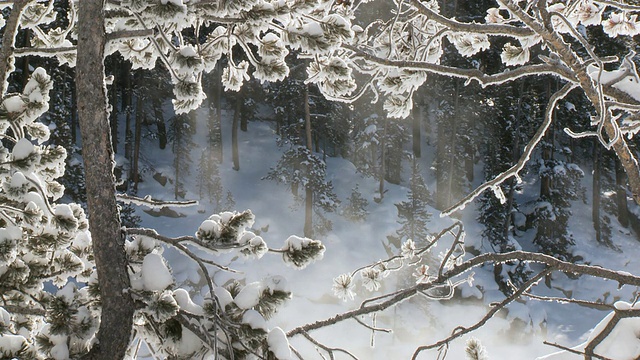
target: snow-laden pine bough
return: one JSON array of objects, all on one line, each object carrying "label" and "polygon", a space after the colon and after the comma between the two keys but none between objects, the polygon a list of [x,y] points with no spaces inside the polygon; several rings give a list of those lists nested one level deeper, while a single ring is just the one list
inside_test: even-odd
[{"label": "snow-laden pine bough", "polygon": [[[632,303],[621,301],[608,304],[576,299],[569,296],[561,297],[540,296],[535,294],[535,287],[543,278],[552,279],[553,272],[560,272],[573,276],[587,276],[616,282],[619,288],[640,286],[640,276],[591,265],[566,262],[544,254],[522,251],[515,251],[503,253],[488,253],[472,256],[465,252],[463,224],[457,222],[417,246],[413,240],[407,240],[402,246],[400,254],[359,268],[335,278],[333,288],[335,295],[345,300],[354,300],[356,282],[360,279],[363,287],[370,291],[378,290],[387,275],[394,272],[412,273],[415,280],[415,285],[366,299],[355,309],[287,331],[287,337],[303,336],[324,351],[331,359],[338,353],[345,354],[354,359],[359,359],[350,349],[332,347],[317,340],[311,335],[312,331],[332,326],[346,320],[352,320],[374,333],[391,333],[394,329],[377,327],[375,323],[367,324],[365,315],[374,315],[394,307],[413,298],[422,298],[433,301],[446,301],[452,299],[457,288],[464,284],[473,285],[474,269],[487,264],[495,266],[499,264],[537,264],[529,267],[531,272],[527,280],[519,284],[510,283],[510,292],[503,300],[491,304],[485,315],[478,321],[470,325],[455,327],[447,337],[426,345],[417,346],[411,359],[417,359],[420,354],[429,350],[437,351],[437,359],[444,359],[452,342],[482,327],[502,310],[506,310],[507,306],[517,300],[527,298],[543,301],[572,304],[611,311],[593,330],[586,343],[570,349],[562,344],[544,343],[562,349],[562,353],[580,354],[586,359],[636,359],[640,342],[634,335],[640,328],[640,303],[635,298]],[[477,351],[478,341],[467,341],[467,352]],[[442,247],[446,243],[436,262],[430,253],[437,247]],[[294,350],[299,359],[307,358]],[[543,359],[553,359],[556,353]]]}]

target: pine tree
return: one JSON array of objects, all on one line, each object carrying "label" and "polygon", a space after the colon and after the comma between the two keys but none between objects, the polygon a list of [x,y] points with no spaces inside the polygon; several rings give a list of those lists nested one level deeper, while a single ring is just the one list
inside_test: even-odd
[{"label": "pine tree", "polygon": [[174,154],[174,168],[175,172],[174,181],[174,195],[175,199],[184,198],[186,194],[184,180],[190,172],[190,167],[192,162],[191,157],[191,150],[194,145],[192,138],[194,127],[192,116],[180,115],[176,115],[169,120],[169,139],[172,143],[172,150]]},{"label": "pine tree", "polygon": [[423,179],[420,168],[417,162],[413,158],[412,167],[412,172],[408,196],[408,200],[395,204],[398,212],[398,221],[402,227],[396,231],[395,235],[388,236],[389,239],[398,249],[403,241],[410,239],[419,244],[425,243],[429,234],[427,225],[431,215],[426,208],[431,201],[431,196]]},{"label": "pine tree", "polygon": [[353,188],[350,196],[347,201],[344,211],[344,216],[348,219],[355,222],[365,221],[368,213],[366,209],[368,202],[362,195],[359,190],[358,183],[355,188]]}]

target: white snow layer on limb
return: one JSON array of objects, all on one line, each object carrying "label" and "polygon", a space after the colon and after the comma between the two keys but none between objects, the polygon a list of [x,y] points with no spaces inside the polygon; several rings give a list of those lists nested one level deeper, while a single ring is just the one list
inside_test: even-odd
[{"label": "white snow layer on limb", "polygon": [[[624,360],[634,360],[640,358],[640,318],[636,317],[620,319],[608,336],[594,349],[594,353],[609,359]],[[571,349],[582,352],[589,343],[605,329],[616,313],[612,311],[595,326],[588,338],[585,342]],[[537,358],[537,360],[569,360],[580,359],[584,356],[573,354],[564,350]],[[623,310],[640,309],[640,302],[632,305],[623,301],[618,301],[613,305],[619,310]]]},{"label": "white snow layer on limb", "polygon": [[193,302],[188,292],[184,289],[180,288],[173,291],[173,296],[177,303],[180,308],[185,311],[197,315],[204,315],[204,310],[201,306]]},{"label": "white snow layer on limb", "polygon": [[263,291],[263,285],[259,282],[253,282],[246,285],[236,296],[233,301],[239,308],[244,309],[251,309],[259,303],[261,295]]},{"label": "white snow layer on limb", "polygon": [[283,259],[286,264],[302,269],[311,263],[317,260],[321,260],[324,254],[325,248],[323,244],[319,241],[292,235],[286,240],[282,249],[281,250],[283,254]]},{"label": "white snow layer on limb", "polygon": [[[3,334],[5,335],[0,335],[0,353],[7,354],[18,354],[21,349],[27,344],[26,340],[23,336],[17,335],[7,334]],[[11,356],[8,357],[11,358]]]},{"label": "white snow layer on limb", "polygon": [[172,274],[161,255],[153,253],[146,255],[143,261],[142,268],[142,278],[145,289],[151,291],[161,291],[172,285],[174,282]]},{"label": "white snow layer on limb", "polygon": [[246,324],[255,330],[267,330],[266,321],[262,315],[257,311],[252,309],[248,309],[250,310],[245,311],[242,317],[242,323]]},{"label": "white snow layer on limb", "polygon": [[34,151],[34,146],[29,140],[25,138],[21,138],[14,147],[12,152],[14,161],[23,160],[28,158]]},{"label": "white snow layer on limb", "polygon": [[291,352],[288,340],[283,330],[279,327],[275,327],[268,333],[267,340],[269,351],[273,353],[276,358],[280,360],[287,360],[291,359]]}]

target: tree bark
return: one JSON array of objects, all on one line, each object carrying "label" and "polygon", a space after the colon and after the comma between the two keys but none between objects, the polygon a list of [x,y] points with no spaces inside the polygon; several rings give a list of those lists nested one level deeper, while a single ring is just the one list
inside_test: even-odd
[{"label": "tree bark", "polygon": [[137,188],[139,181],[139,158],[141,142],[142,122],[146,115],[142,103],[142,98],[137,96],[136,103],[136,112],[134,132],[134,138],[132,162],[132,173],[133,189],[134,193],[137,192]]},{"label": "tree bark", "polygon": [[158,133],[159,147],[161,149],[165,149],[167,144],[167,132],[164,117],[162,110],[162,104],[159,96],[153,96],[153,103],[154,115],[156,123]]},{"label": "tree bark", "polygon": [[615,159],[616,187],[616,201],[618,213],[617,218],[619,222],[623,227],[628,228],[630,224],[629,223],[629,212],[627,202],[627,178],[623,168],[618,158]]},{"label": "tree bark", "polygon": [[0,62],[0,96],[4,97],[7,90],[7,80],[10,74],[10,69],[15,65],[15,59],[13,55],[15,40],[19,24],[19,20],[23,10],[29,2],[28,0],[15,0],[13,3],[12,9],[4,27],[4,34],[2,38],[2,42]]},{"label": "tree bark", "polygon": [[85,167],[89,225],[91,230],[96,267],[98,276],[102,308],[99,329],[97,337],[98,341],[87,357],[94,359],[120,359],[124,356],[131,338],[134,309],[134,304],[129,292],[130,282],[128,274],[124,242],[115,195],[115,189],[113,171],[113,153],[107,109],[107,100],[104,79],[104,49],[105,45],[104,8],[104,1],[87,0],[79,2],[78,21],[78,54],[76,72],[76,80],[78,96],[78,114],[81,133],[83,140],[83,155]]},{"label": "tree bark", "polygon": [[238,129],[241,116],[243,99],[242,88],[237,95],[236,104],[236,108],[234,114],[232,125],[232,154],[233,170],[239,171],[240,167],[239,160],[238,137]]},{"label": "tree bark", "polygon": [[602,242],[601,219],[600,220],[601,188],[600,184],[601,176],[600,151],[598,141],[594,139],[593,155],[593,171],[592,194],[592,220],[597,242]]},{"label": "tree bark", "polygon": [[[308,238],[313,237],[313,189],[307,184],[305,191],[305,213],[304,236]],[[304,85],[304,98],[305,120],[306,146],[310,154],[312,150],[312,137],[309,100],[309,85]],[[306,175],[310,177],[310,174]]]},{"label": "tree bark", "polygon": [[380,142],[380,156],[379,183],[379,202],[383,201],[385,191],[384,189],[384,185],[386,170],[386,162],[387,158],[386,154],[388,126],[388,119],[386,118],[382,109],[380,109],[380,113],[382,117],[382,121],[384,122],[383,133],[382,138]]},{"label": "tree bark", "polygon": [[413,109],[412,114],[412,146],[413,154],[415,158],[421,158],[421,123],[423,115],[423,109],[421,105],[416,104]]}]

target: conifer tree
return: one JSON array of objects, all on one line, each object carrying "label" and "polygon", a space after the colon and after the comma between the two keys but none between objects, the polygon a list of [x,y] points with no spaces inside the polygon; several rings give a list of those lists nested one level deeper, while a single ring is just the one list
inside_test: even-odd
[{"label": "conifer tree", "polygon": [[357,222],[366,220],[367,215],[368,213],[366,209],[368,202],[365,198],[363,198],[357,183],[356,185],[352,190],[351,194],[347,201],[344,211],[344,214],[347,219]]},{"label": "conifer tree", "polygon": [[432,214],[428,212],[427,207],[431,203],[430,194],[422,176],[420,168],[416,160],[412,159],[412,172],[408,194],[408,200],[395,204],[398,212],[398,222],[402,227],[396,231],[395,235],[388,236],[389,240],[398,248],[401,243],[409,239],[419,244],[426,242],[429,234],[427,226],[428,222]]}]

